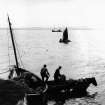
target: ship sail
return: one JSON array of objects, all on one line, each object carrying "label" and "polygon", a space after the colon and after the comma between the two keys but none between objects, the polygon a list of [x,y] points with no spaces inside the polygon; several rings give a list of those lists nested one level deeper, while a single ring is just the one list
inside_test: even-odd
[{"label": "ship sail", "polygon": [[68,40],[68,29],[66,28],[63,33],[63,41]]},{"label": "ship sail", "polygon": [[60,44],[61,43],[67,44],[72,41],[68,39],[68,31],[67,27],[66,27],[63,33],[63,35],[62,39],[59,40]]}]

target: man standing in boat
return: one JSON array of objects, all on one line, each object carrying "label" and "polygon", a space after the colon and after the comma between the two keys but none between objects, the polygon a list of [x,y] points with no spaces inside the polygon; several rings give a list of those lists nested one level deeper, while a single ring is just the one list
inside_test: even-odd
[{"label": "man standing in boat", "polygon": [[[42,68],[40,73],[43,81],[46,82],[48,81],[50,74],[49,73],[46,65],[44,65],[43,68]],[[46,80],[45,81],[45,79],[46,79]]]},{"label": "man standing in boat", "polygon": [[60,65],[56,70],[54,74],[54,80],[56,81],[58,81],[62,78],[61,77],[60,71],[62,67]]}]

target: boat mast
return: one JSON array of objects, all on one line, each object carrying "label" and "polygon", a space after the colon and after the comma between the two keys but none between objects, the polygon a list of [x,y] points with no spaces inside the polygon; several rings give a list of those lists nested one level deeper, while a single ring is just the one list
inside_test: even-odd
[{"label": "boat mast", "polygon": [[[17,58],[16,47],[15,46],[13,34],[11,26],[11,21],[10,23],[9,15],[8,17],[9,29],[10,31],[12,43],[14,52],[15,59],[16,65],[16,67],[18,70],[19,66]],[[17,76],[18,74],[17,70],[16,69]]]}]

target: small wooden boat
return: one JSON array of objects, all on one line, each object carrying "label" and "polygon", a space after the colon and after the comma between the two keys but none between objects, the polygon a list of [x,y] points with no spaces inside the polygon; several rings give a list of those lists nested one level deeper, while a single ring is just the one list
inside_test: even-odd
[{"label": "small wooden boat", "polygon": [[66,28],[63,33],[63,38],[58,41],[61,43],[69,44],[68,43],[72,41],[68,39],[68,29]]},{"label": "small wooden boat", "polygon": [[60,29],[52,29],[52,32],[62,32],[62,30]]},{"label": "small wooden boat", "polygon": [[[44,104],[42,105],[46,104],[45,102],[46,98],[46,94],[47,88],[48,90],[47,84],[43,83],[41,79],[36,75],[27,70],[20,67],[19,68],[19,63],[17,57],[16,45],[14,41],[14,38],[12,30],[11,23],[8,15],[9,30],[10,30],[11,39],[13,47],[14,54],[16,65],[14,66],[13,67],[10,71],[9,79],[17,82],[21,85],[22,85],[25,91],[27,101],[28,105],[35,105],[33,104],[37,105],[41,105]],[[17,76],[15,77],[13,77],[14,70],[16,72]]]},{"label": "small wooden boat", "polygon": [[56,82],[53,80],[47,82],[48,86],[48,88],[47,92],[49,93],[62,92],[66,91],[66,89],[70,88],[70,84],[71,82],[67,80],[65,81],[60,81]]},{"label": "small wooden boat", "polygon": [[50,81],[47,82],[48,86],[48,88],[47,92],[49,96],[49,99],[56,99],[54,100],[58,99],[58,100],[60,99],[61,100],[65,98],[65,99],[69,98],[73,98],[76,97],[74,98],[79,97],[90,96],[90,97],[92,96],[88,94],[87,89],[90,85],[90,84],[94,84],[92,85],[97,86],[97,82],[95,78],[96,77],[90,77],[92,78],[87,78],[75,80],[72,79],[63,81],[59,81],[55,82],[54,80]]}]

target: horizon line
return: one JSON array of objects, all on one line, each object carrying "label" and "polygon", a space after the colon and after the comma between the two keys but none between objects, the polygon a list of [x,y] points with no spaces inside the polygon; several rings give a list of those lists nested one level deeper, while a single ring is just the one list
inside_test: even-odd
[{"label": "horizon line", "polygon": [[[25,29],[30,30],[37,30],[50,29],[50,30],[55,29],[61,29],[61,30],[65,28],[65,26],[60,27],[62,26],[53,26],[49,27],[51,26],[47,27],[42,27],[44,26],[40,27],[42,26],[38,27],[14,27],[11,29],[20,30],[27,30]],[[68,29],[75,30],[95,30],[97,28],[93,28],[85,26],[68,26]],[[9,27],[0,27],[0,31],[2,28],[2,30],[9,29]]]}]

